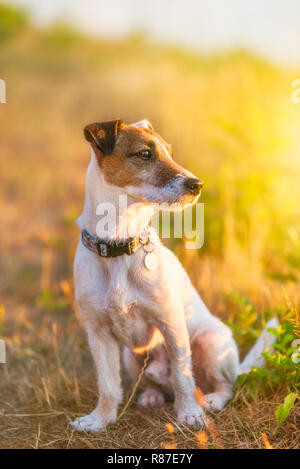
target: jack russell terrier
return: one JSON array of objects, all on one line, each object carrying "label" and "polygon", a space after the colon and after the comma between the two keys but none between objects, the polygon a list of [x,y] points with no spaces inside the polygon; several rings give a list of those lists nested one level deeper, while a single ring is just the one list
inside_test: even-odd
[{"label": "jack russell terrier", "polygon": [[[262,364],[261,352],[273,343],[273,337],[265,329],[243,362],[239,364],[238,350],[230,329],[210,313],[191,283],[187,274],[174,254],[162,245],[154,229],[149,226],[154,204],[166,203],[178,209],[197,202],[203,183],[191,173],[174,162],[171,148],[146,120],[128,126],[118,119],[110,122],[94,123],[85,127],[84,134],[92,149],[91,159],[87,172],[84,210],[78,221],[81,233],[74,264],[75,292],[76,301],[87,331],[88,341],[96,366],[99,391],[99,398],[96,408],[91,413],[72,422],[72,426],[79,431],[97,432],[116,421],[118,406],[122,399],[120,372],[120,345],[124,345],[123,358],[125,366],[132,378],[137,380],[148,353],[149,361],[142,378],[138,405],[144,408],[163,405],[167,396],[174,398],[178,423],[198,428],[203,425],[203,410],[221,410],[233,394],[233,388],[237,375],[245,372],[252,366]],[[103,214],[103,208],[114,212],[116,224],[99,222],[99,214]],[[199,387],[204,395],[201,403],[196,393]],[[121,197],[127,196],[127,206],[119,203]],[[265,327],[277,327],[274,320]]]}]

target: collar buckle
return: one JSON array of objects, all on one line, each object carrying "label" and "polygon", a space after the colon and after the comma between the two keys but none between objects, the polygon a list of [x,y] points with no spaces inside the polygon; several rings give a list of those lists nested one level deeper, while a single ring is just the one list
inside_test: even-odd
[{"label": "collar buckle", "polygon": [[108,257],[108,246],[106,244],[99,242],[101,241],[96,241],[95,243],[98,253],[99,256],[102,257]]}]

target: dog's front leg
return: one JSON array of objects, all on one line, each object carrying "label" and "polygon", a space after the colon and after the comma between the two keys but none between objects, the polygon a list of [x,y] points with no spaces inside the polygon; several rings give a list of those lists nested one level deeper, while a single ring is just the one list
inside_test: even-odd
[{"label": "dog's front leg", "polygon": [[119,346],[109,329],[98,326],[94,321],[87,321],[86,325],[88,336],[89,345],[95,362],[98,380],[99,398],[97,406],[91,414],[78,418],[71,423],[74,428],[79,431],[97,432],[105,428],[107,424],[115,422],[117,415],[118,406],[122,398],[122,394],[120,374],[120,355]]},{"label": "dog's front leg", "polygon": [[165,339],[166,345],[170,359],[172,370],[172,378],[175,396],[175,407],[177,414],[178,423],[185,425],[192,426],[199,428],[203,425],[203,411],[196,399],[196,388],[192,372],[191,353],[189,338],[185,321],[183,315],[175,313],[171,316],[177,320],[171,319],[161,325],[160,329]]}]

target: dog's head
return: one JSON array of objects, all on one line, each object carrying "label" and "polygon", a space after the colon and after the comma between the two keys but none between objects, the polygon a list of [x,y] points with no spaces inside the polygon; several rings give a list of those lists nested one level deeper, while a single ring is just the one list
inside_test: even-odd
[{"label": "dog's head", "polygon": [[122,189],[127,194],[142,202],[151,203],[164,203],[182,206],[196,202],[200,195],[202,182],[191,173],[175,163],[173,159],[171,146],[165,142],[159,134],[154,131],[150,123],[146,119],[131,125],[125,125],[122,120],[118,119],[114,121],[88,124],[84,129],[85,138],[93,147],[100,169],[106,183]]}]

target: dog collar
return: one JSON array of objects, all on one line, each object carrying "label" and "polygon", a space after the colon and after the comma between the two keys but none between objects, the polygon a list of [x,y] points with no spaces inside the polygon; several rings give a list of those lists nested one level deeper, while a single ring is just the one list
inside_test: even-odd
[{"label": "dog collar", "polygon": [[124,241],[107,241],[91,235],[88,231],[84,229],[81,233],[82,242],[85,247],[91,251],[97,253],[101,257],[109,258],[121,256],[125,254],[130,255],[134,254],[140,247],[145,246],[150,242],[149,234],[147,233],[134,238],[130,238]]}]

